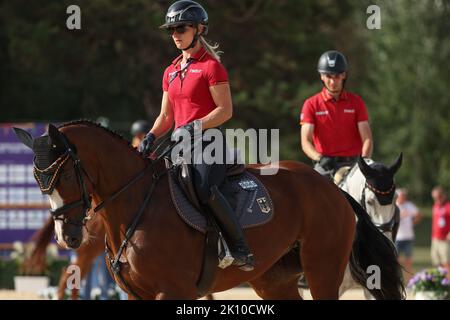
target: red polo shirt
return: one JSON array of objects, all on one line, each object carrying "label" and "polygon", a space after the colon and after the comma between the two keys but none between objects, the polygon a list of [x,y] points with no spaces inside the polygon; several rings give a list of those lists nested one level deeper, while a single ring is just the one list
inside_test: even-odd
[{"label": "red polo shirt", "polygon": [[209,114],[216,106],[208,87],[228,82],[228,76],[226,71],[222,64],[206,52],[203,47],[192,57],[193,62],[187,67],[183,79],[180,73],[175,73],[181,69],[181,65],[182,55],[176,58],[165,70],[162,83],[163,90],[168,92],[168,96],[172,106],[175,120],[175,129],[190,122],[201,118]]},{"label": "red polo shirt", "polygon": [[360,155],[362,150],[362,142],[358,128],[358,122],[368,121],[368,115],[366,107],[362,99],[358,96],[344,90],[337,101],[324,88],[321,92],[311,97],[306,100],[301,111],[300,124],[309,123],[314,125],[313,142],[316,149],[320,154],[328,156],[338,156],[347,157]]},{"label": "red polo shirt", "polygon": [[446,240],[447,235],[450,231],[450,201],[446,201],[443,203],[434,203],[432,210],[432,238],[439,240]]}]

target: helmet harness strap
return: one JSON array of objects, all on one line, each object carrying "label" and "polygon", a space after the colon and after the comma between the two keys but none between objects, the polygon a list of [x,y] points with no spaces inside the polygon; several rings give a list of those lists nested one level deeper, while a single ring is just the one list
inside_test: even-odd
[{"label": "helmet harness strap", "polygon": [[191,43],[188,47],[181,49],[183,51],[189,50],[189,49],[193,48],[196,44],[201,34],[198,31],[198,25],[193,26],[196,28],[196,34],[195,34],[193,39]]}]

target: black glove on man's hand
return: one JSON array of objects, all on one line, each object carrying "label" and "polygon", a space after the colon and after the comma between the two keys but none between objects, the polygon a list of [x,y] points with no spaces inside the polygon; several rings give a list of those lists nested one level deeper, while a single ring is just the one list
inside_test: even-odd
[{"label": "black glove on man's hand", "polygon": [[325,156],[322,156],[319,161],[319,164],[323,169],[328,170],[333,170],[335,165],[335,161],[333,158]]},{"label": "black glove on man's hand", "polygon": [[143,152],[144,157],[148,157],[148,156],[156,138],[154,134],[150,132],[144,137],[144,138],[140,144],[138,149],[142,154]]}]

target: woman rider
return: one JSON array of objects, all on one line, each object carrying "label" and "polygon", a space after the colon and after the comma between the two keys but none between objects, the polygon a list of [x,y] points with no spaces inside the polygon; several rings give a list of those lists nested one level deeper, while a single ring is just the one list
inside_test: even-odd
[{"label": "woman rider", "polygon": [[[175,129],[185,129],[193,136],[194,130],[201,128],[205,134],[210,128],[216,128],[222,125],[231,118],[233,109],[227,72],[221,63],[215,47],[209,45],[203,37],[208,31],[208,15],[201,5],[193,1],[182,0],[174,3],[169,7],[166,16],[166,23],[159,28],[166,29],[177,47],[182,53],[165,70],[162,83],[163,91],[161,111],[153,126],[140,145],[140,151],[147,156],[155,140],[170,130],[175,122]],[[227,238],[231,243],[231,253],[234,258],[233,264],[245,271],[253,271],[254,264],[253,257],[246,243],[243,233],[236,216],[227,200],[217,187],[224,181],[226,173],[226,162],[209,164],[203,162],[191,164],[193,172],[195,189],[202,204],[207,206],[223,229]],[[206,147],[208,143],[203,142],[202,149]]]}]

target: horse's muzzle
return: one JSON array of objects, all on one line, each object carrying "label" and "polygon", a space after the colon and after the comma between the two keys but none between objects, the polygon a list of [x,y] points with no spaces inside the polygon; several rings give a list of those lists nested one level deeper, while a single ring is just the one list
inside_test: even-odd
[{"label": "horse's muzzle", "polygon": [[82,240],[82,236],[65,235],[64,238],[65,241],[68,247],[72,249],[76,249],[80,247]]}]

